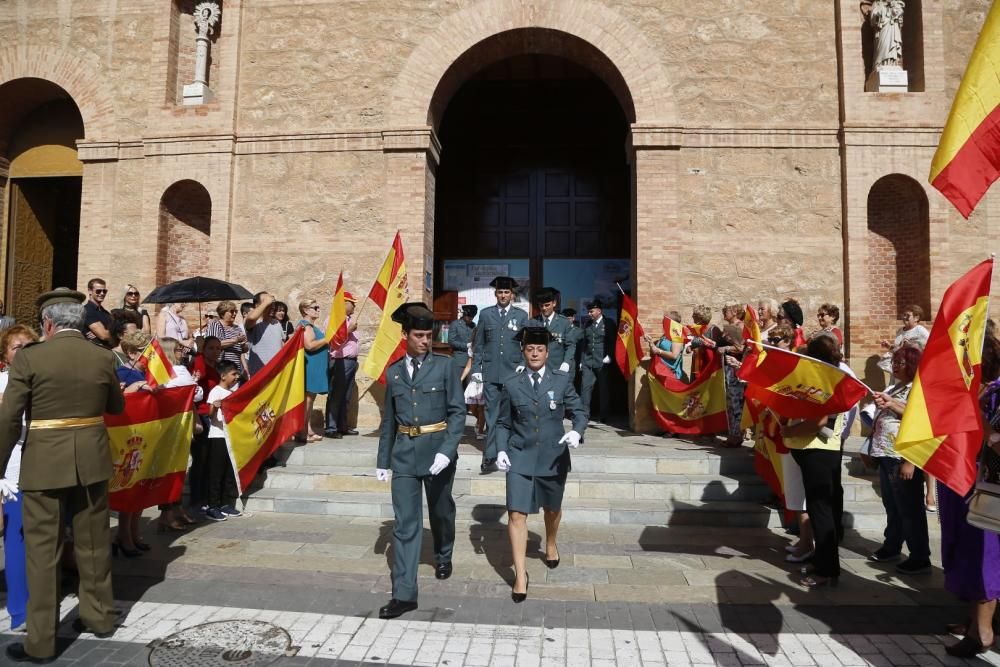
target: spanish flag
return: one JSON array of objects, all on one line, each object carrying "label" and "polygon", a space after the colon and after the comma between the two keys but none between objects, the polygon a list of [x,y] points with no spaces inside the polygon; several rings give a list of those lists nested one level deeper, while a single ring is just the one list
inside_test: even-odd
[{"label": "spanish flag", "polygon": [[176,377],[172,363],[167,359],[164,351],[157,338],[153,337],[142,353],[139,362],[144,368],[148,384],[152,387],[166,384],[172,379]]},{"label": "spanish flag", "polygon": [[623,375],[627,378],[631,377],[643,356],[640,340],[645,336],[643,330],[638,321],[637,304],[627,295],[623,294],[623,298],[615,350],[616,361]]},{"label": "spanish flag", "polygon": [[125,409],[121,414],[104,416],[110,444],[114,472],[109,484],[109,505],[112,510],[124,512],[138,512],[156,505],[178,502],[181,497],[193,430],[193,402],[196,385],[187,385],[162,390],[156,393],[136,392],[125,395]]},{"label": "spanish flag", "polygon": [[868,388],[854,377],[837,367],[809,357],[775,347],[765,345],[766,355],[759,364],[750,368],[742,377],[747,383],[745,397],[759,401],[761,405],[771,408],[776,414],[789,419],[810,419],[848,411],[868,393]]},{"label": "spanish flag", "polygon": [[673,344],[680,345],[685,345],[690,334],[690,330],[681,323],[673,320],[670,317],[664,316],[662,322],[664,336],[670,340]]},{"label": "spanish flag", "polygon": [[647,376],[647,381],[650,388],[654,418],[663,429],[672,433],[705,435],[728,431],[725,379],[722,364],[722,355],[716,354],[714,350],[705,350],[708,360],[703,371],[692,384],[687,384],[676,378],[659,357],[653,356]]},{"label": "spanish flag", "polygon": [[985,333],[993,260],[989,259],[979,264],[949,287],[944,296],[922,356],[894,445],[896,452],[918,467],[939,479],[957,493],[964,496],[974,483],[976,459],[981,447],[983,430],[978,400],[981,376],[981,356]]},{"label": "spanish flag", "polygon": [[763,342],[757,311],[750,305],[746,305],[743,334],[748,350],[736,375],[741,379],[764,361],[767,353],[762,344]]},{"label": "spanish flag", "polygon": [[407,300],[407,276],[402,245],[398,231],[391,248],[383,264],[376,280],[369,294],[369,299],[376,303],[382,310],[382,318],[375,338],[361,369],[369,376],[384,384],[384,373],[386,368],[405,354],[405,342],[402,338],[402,327],[391,319],[393,312]]},{"label": "spanish flag", "polygon": [[330,318],[325,337],[334,345],[341,345],[348,340],[348,325],[347,321],[345,292],[343,282],[343,277],[342,272],[338,275],[338,280],[333,299],[330,314]]},{"label": "spanish flag", "polygon": [[272,360],[234,393],[222,401],[222,413],[224,418],[227,444],[241,494],[252,482],[261,464],[280,446],[302,428],[304,421],[305,375],[304,328],[298,328],[295,333]]},{"label": "spanish flag", "polygon": [[967,219],[1000,173],[1000,4],[993,3],[972,54],[954,100],[936,152],[931,165],[929,180]]},{"label": "spanish flag", "polygon": [[760,425],[755,442],[754,451],[754,469],[778,498],[784,511],[784,518],[786,524],[794,520],[794,513],[787,510],[784,487],[784,463],[780,455],[788,451],[784,444],[780,431],[781,425],[779,420],[770,410],[764,410],[760,417]]}]

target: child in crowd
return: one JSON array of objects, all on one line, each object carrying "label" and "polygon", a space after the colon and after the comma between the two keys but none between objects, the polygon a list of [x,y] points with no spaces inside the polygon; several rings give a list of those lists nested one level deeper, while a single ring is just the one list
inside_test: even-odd
[{"label": "child in crowd", "polygon": [[209,408],[208,455],[208,478],[206,491],[208,508],[205,512],[206,518],[213,521],[223,521],[230,517],[237,517],[243,515],[235,506],[237,492],[225,438],[221,402],[233,393],[235,387],[239,380],[239,371],[236,365],[229,361],[221,361],[215,366],[219,376],[219,382],[209,393],[207,400]]}]

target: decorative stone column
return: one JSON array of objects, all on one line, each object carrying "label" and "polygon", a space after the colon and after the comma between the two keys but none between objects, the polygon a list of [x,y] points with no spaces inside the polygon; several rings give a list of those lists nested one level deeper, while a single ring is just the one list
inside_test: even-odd
[{"label": "decorative stone column", "polygon": [[210,40],[221,17],[221,9],[215,1],[204,1],[196,5],[194,12],[194,20],[196,32],[196,57],[194,82],[183,87],[183,105],[195,105],[204,104],[211,101],[215,97],[207,83],[208,60],[210,47]]}]

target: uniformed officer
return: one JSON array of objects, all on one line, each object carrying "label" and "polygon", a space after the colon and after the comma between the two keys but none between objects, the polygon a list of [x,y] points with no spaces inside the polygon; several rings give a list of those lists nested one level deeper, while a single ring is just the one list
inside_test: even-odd
[{"label": "uniformed officer", "polygon": [[417,608],[417,572],[421,550],[423,524],[421,490],[425,491],[434,546],[437,579],[446,579],[452,575],[452,557],[455,535],[455,504],[451,493],[456,466],[458,443],[464,429],[465,407],[460,379],[446,356],[430,353],[433,336],[433,313],[421,302],[402,304],[391,317],[402,326],[406,343],[406,355],[386,369],[386,396],[378,448],[376,478],[385,482],[392,470],[391,490],[394,513],[392,578],[392,600],[378,612],[381,619],[390,619]]},{"label": "uniformed officer", "polygon": [[575,354],[573,359],[567,359],[571,364],[570,374],[575,380],[576,372],[579,367],[582,355],[583,347],[582,343],[583,339],[583,331],[576,319],[577,311],[572,308],[564,308],[561,313],[570,323],[572,328],[564,335],[572,341],[575,346]]},{"label": "uniformed officer", "polygon": [[461,305],[461,317],[450,324],[448,331],[448,342],[452,350],[452,365],[460,377],[469,361],[469,347],[472,341],[475,326],[474,319],[478,311],[477,305]]},{"label": "uniformed officer", "polygon": [[22,430],[22,419],[27,417],[27,432],[22,451],[20,486],[23,493],[23,522],[29,594],[26,641],[7,645],[6,654],[12,661],[42,663],[54,660],[61,594],[59,565],[62,556],[65,519],[72,516],[75,559],[79,574],[79,618],[74,623],[74,630],[107,637],[112,631],[116,615],[112,598],[108,493],[108,481],[112,475],[112,460],[103,415],[123,412],[124,398],[114,370],[115,358],[109,350],[93,345],[84,338],[84,294],[61,287],[38,297],[45,342],[22,349],[13,361],[0,412],[0,469],[4,469]]},{"label": "uniformed officer", "polygon": [[515,372],[522,359],[520,347],[514,336],[526,323],[529,317],[525,311],[511,305],[517,284],[511,277],[501,276],[491,281],[490,286],[494,287],[497,305],[488,307],[482,310],[476,330],[473,348],[473,362],[474,380],[483,381],[486,406],[487,443],[481,468],[482,472],[489,472],[496,458],[496,448],[493,435],[493,427],[496,421],[501,387],[504,379]]},{"label": "uniformed officer", "polygon": [[[527,514],[536,513],[543,507],[546,532],[545,563],[552,570],[560,563],[557,540],[565,482],[571,467],[569,449],[578,447],[587,424],[587,415],[567,373],[547,363],[552,334],[543,327],[526,327],[516,336],[523,348],[524,371],[506,378],[501,393],[501,403],[496,424],[497,462],[499,469],[507,471],[506,481],[509,536],[516,575],[511,595],[514,602],[521,602],[527,597],[528,577],[525,567],[527,539]],[[564,433],[563,419],[566,412],[571,416],[572,430]]]},{"label": "uniformed officer", "polygon": [[592,415],[593,421],[604,422],[610,415],[610,397],[608,383],[608,375],[611,369],[617,331],[616,323],[603,314],[604,303],[600,299],[596,298],[587,305],[589,318],[583,330],[583,351],[581,359],[581,384],[580,397],[585,409],[590,413],[591,407],[591,400],[595,384],[598,392],[598,410]]},{"label": "uniformed officer", "polygon": [[577,344],[577,337],[572,333],[573,327],[572,322],[562,315],[556,312],[556,308],[558,297],[558,291],[551,287],[544,287],[534,291],[533,300],[539,311],[538,316],[529,321],[528,326],[539,326],[548,330],[553,335],[549,347],[548,364],[572,376],[571,370],[574,364]]}]

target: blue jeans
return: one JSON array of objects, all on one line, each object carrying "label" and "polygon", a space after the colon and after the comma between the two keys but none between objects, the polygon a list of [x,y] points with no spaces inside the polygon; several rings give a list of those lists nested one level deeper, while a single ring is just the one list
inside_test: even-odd
[{"label": "blue jeans", "polygon": [[22,494],[19,492],[15,501],[4,501],[3,505],[4,533],[3,538],[5,575],[7,590],[7,609],[11,619],[11,629],[26,622],[28,595],[24,538],[22,526]]},{"label": "blue jeans", "polygon": [[899,470],[904,460],[890,457],[875,457],[879,470],[882,500],[887,516],[887,524],[884,534],[885,539],[882,549],[890,553],[899,553],[905,541],[911,559],[922,562],[929,562],[930,554],[927,519],[924,503],[924,474],[919,468],[915,469],[913,477],[909,480],[900,479]]}]

